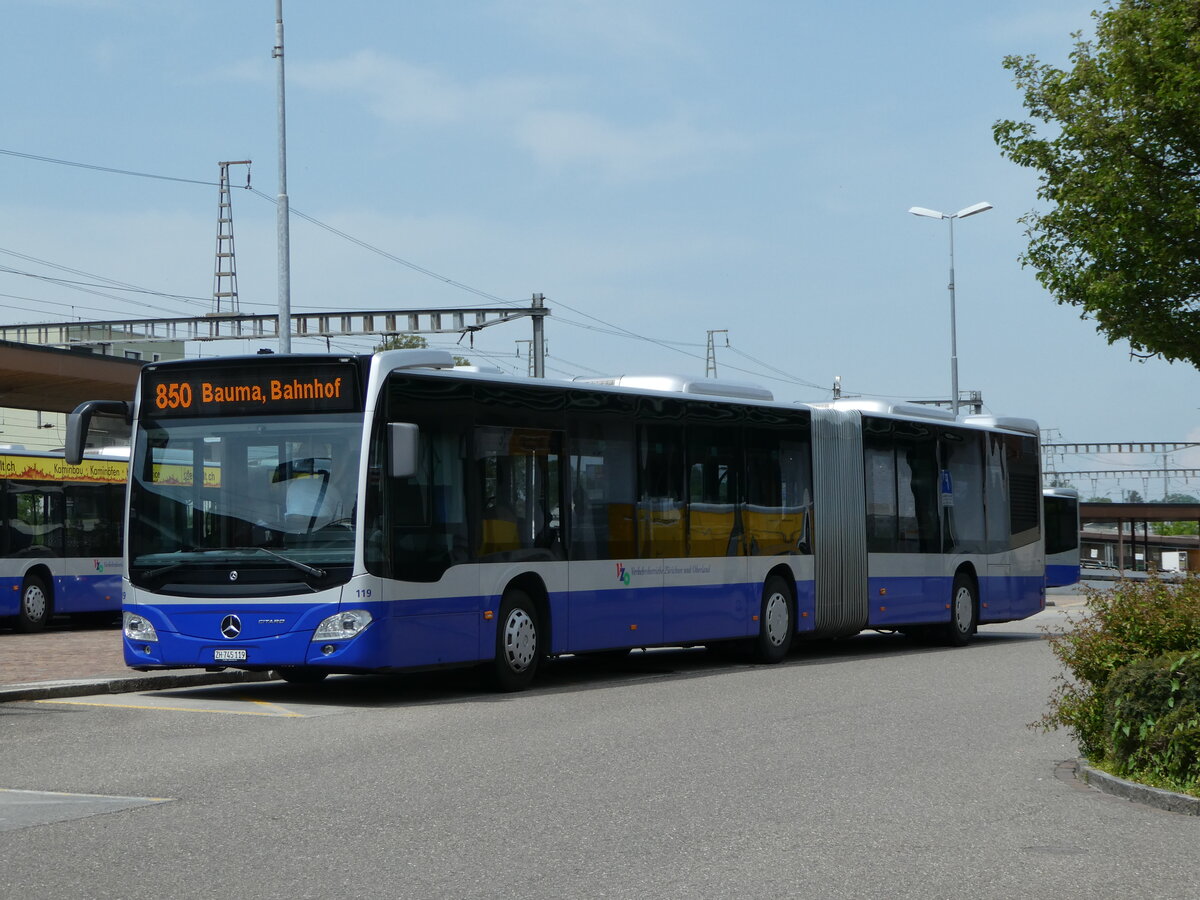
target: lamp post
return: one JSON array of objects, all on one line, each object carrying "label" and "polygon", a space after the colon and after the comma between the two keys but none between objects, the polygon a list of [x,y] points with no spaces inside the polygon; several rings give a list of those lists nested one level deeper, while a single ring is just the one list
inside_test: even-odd
[{"label": "lamp post", "polygon": [[984,212],[993,208],[991,204],[986,202],[980,202],[963,209],[952,215],[921,207],[911,207],[908,212],[915,215],[949,221],[950,263],[949,280],[951,348],[951,408],[957,417],[959,405],[958,372],[956,338],[955,285],[954,262],[954,220],[964,218]]}]

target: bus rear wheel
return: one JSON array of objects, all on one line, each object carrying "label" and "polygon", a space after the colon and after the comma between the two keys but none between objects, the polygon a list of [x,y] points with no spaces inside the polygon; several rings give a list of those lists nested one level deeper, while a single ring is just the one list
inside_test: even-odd
[{"label": "bus rear wheel", "polygon": [[764,584],[759,620],[759,634],[753,645],[753,654],[755,661],[768,664],[778,663],[786,657],[790,649],[795,631],[794,616],[794,603],[791,590],[786,582],[778,576],[770,576]]},{"label": "bus rear wheel", "polygon": [[540,645],[539,622],[536,606],[527,593],[514,587],[504,593],[498,618],[495,657],[487,669],[488,680],[495,689],[502,692],[513,692],[523,690],[531,683],[537,670],[540,657]]},{"label": "bus rear wheel", "polygon": [[51,610],[51,594],[45,582],[40,576],[30,574],[25,577],[21,590],[20,603],[16,623],[16,630],[26,633],[41,631],[49,621]]},{"label": "bus rear wheel", "polygon": [[978,605],[975,584],[972,578],[965,573],[961,572],[955,575],[951,597],[951,620],[941,627],[939,636],[942,643],[951,646],[964,646],[969,643],[977,628],[978,616]]}]

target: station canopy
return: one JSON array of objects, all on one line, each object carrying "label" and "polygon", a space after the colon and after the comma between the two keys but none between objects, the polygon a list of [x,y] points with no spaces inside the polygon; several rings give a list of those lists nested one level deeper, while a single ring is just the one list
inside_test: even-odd
[{"label": "station canopy", "polygon": [[69,413],[81,402],[92,399],[132,400],[143,361],[0,341],[0,407]]}]

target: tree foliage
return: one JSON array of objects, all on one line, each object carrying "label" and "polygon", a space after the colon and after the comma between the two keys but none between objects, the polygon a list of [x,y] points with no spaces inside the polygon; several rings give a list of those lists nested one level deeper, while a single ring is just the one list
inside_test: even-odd
[{"label": "tree foliage", "polygon": [[[421,335],[409,333],[397,333],[387,337],[379,344],[374,347],[375,351],[395,350],[400,349],[423,349],[428,347],[428,341]],[[456,365],[471,365],[470,360],[464,357],[456,355],[453,358]]]},{"label": "tree foliage", "polygon": [[1006,158],[1040,172],[1038,196],[1049,208],[1022,217],[1030,244],[1021,259],[1059,303],[1076,306],[1112,342],[1128,340],[1137,353],[1200,364],[1200,0],[1112,0],[1096,13],[1095,41],[1083,40],[1077,31],[1068,70],[1040,62],[1033,55],[1005,57],[1004,66],[1013,73],[1030,121],[1001,120],[994,125],[994,138]]},{"label": "tree foliage", "polygon": [[[1155,533],[1166,536],[1183,535],[1194,535],[1200,532],[1200,523],[1194,520],[1186,520],[1184,521],[1172,521],[1157,523],[1153,526]],[[1200,503],[1194,495],[1183,493],[1169,493],[1164,501],[1170,503]]]}]

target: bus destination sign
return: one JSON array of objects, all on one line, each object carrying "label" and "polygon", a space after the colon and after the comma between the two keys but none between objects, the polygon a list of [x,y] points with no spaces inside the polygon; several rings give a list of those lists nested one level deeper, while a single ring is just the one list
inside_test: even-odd
[{"label": "bus destination sign", "polygon": [[348,412],[362,409],[353,365],[314,365],[302,367],[240,366],[236,368],[216,368],[190,369],[170,367],[143,373],[141,415],[157,417],[173,417],[270,414],[304,412]]}]

